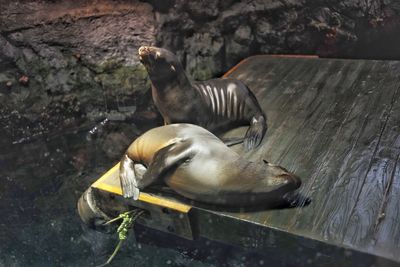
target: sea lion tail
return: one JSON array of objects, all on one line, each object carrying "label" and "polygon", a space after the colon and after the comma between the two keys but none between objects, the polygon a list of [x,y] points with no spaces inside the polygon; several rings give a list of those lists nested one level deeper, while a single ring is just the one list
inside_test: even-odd
[{"label": "sea lion tail", "polygon": [[250,150],[255,148],[260,145],[261,142],[267,130],[266,118],[263,114],[259,116],[255,116],[252,118],[250,126],[246,133],[244,143],[246,150]]},{"label": "sea lion tail", "polygon": [[126,198],[132,198],[135,200],[137,200],[139,196],[140,191],[137,185],[138,183],[137,178],[135,171],[135,162],[131,159],[125,154],[122,159],[120,165],[120,172],[119,174],[121,187],[123,195]]}]

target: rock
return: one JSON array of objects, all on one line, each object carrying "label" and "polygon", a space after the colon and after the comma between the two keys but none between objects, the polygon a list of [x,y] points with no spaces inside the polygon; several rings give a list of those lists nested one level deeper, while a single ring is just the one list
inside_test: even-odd
[{"label": "rock", "polygon": [[256,25],[256,29],[255,34],[257,42],[262,43],[266,41],[268,37],[269,34],[273,32],[273,27],[269,21],[265,18],[261,18],[257,23]]},{"label": "rock", "polygon": [[198,21],[206,21],[217,17],[218,15],[218,10],[219,12],[217,5],[218,5],[218,1],[189,1],[187,4],[186,8],[191,17],[193,17]]},{"label": "rock", "polygon": [[250,45],[253,39],[254,39],[252,33],[251,27],[247,25],[240,25],[238,29],[235,31],[234,35],[234,39],[238,44],[245,45]]},{"label": "rock", "polygon": [[0,36],[0,58],[4,57],[9,59],[13,59],[17,58],[19,51],[19,50],[12,45],[1,35]]},{"label": "rock", "polygon": [[18,80],[18,81],[20,84],[25,86],[28,85],[29,81],[29,77],[25,75],[22,75]]},{"label": "rock", "polygon": [[241,59],[245,58],[250,55],[251,47],[247,45],[241,44],[230,38],[226,38],[225,40],[226,44],[225,49],[226,60],[226,64],[232,66],[236,65]]},{"label": "rock", "polygon": [[[108,111],[127,104],[140,105],[145,108],[151,104],[151,99],[147,95],[150,86],[145,69],[139,62],[137,56],[137,49],[140,45],[154,43],[155,37],[154,18],[152,8],[149,4],[134,1],[130,3],[121,2],[111,3],[107,1],[88,1],[78,0],[72,4],[50,1],[10,3],[2,3],[0,34],[0,76],[4,69],[7,73],[12,69],[18,83],[12,94],[7,95],[8,99],[4,107],[0,108],[0,116],[6,116],[10,109],[15,109],[32,123],[31,133],[42,132],[36,125],[41,121],[47,121],[46,125],[48,132],[63,127],[76,121],[85,119],[93,110]],[[9,131],[10,135],[19,135],[22,131]],[[14,136],[16,140],[26,136]],[[66,102],[62,99],[76,99]],[[14,124],[23,123],[14,120]],[[142,99],[146,95],[148,99]],[[46,107],[45,111],[40,107]]]},{"label": "rock", "polygon": [[78,51],[77,53],[74,53],[73,56],[79,61],[81,59],[81,55]]},{"label": "rock", "polygon": [[114,110],[112,111],[111,112],[107,114],[107,119],[111,121],[124,121],[126,120],[126,116],[122,113],[118,112]]},{"label": "rock", "polygon": [[118,133],[114,132],[114,133],[109,134],[102,144],[102,148],[106,155],[110,158],[117,158],[121,156],[129,145],[131,140],[127,140],[127,137],[120,133]]},{"label": "rock", "polygon": [[188,39],[192,45],[189,49],[184,49],[187,51],[186,56],[186,69],[191,75],[193,79],[198,80],[202,80],[210,78],[213,74],[218,72],[221,68],[221,63],[220,59],[222,55],[224,43],[224,39],[218,34],[210,33],[197,33]]},{"label": "rock", "polygon": [[[225,72],[244,57],[253,54],[267,53],[308,54],[318,54],[322,56],[380,58],[400,58],[400,53],[395,44],[400,44],[400,9],[394,1],[383,1],[362,2],[354,0],[344,1],[338,1],[333,4],[328,5],[323,1],[263,1],[252,0],[248,1],[215,1],[207,7],[201,1],[187,5],[185,1],[175,1],[174,8],[170,8],[167,13],[158,13],[158,32],[157,41],[158,45],[170,48],[179,54],[183,50],[185,65],[194,78],[204,79],[219,75]],[[210,43],[206,38],[199,38],[195,36],[205,33],[223,36],[223,45],[220,51],[209,54],[197,54],[199,47],[208,48]],[[194,21],[190,24],[191,31],[179,31],[186,18],[187,12]],[[180,32],[179,42],[172,41],[176,32]],[[209,63],[211,57],[217,63]],[[219,12],[211,12],[211,7]],[[198,19],[201,13],[204,19]],[[389,41],[382,43],[382,38]]]}]

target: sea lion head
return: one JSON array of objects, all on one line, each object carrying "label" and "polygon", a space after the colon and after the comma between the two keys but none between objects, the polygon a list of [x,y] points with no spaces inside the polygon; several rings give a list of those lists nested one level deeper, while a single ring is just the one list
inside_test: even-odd
[{"label": "sea lion head", "polygon": [[286,169],[280,166],[268,163],[264,159],[265,166],[267,169],[267,176],[264,180],[264,189],[260,186],[259,192],[268,192],[268,196],[269,200],[267,203],[271,208],[278,208],[303,207],[309,205],[312,199],[300,193],[298,189],[302,183],[300,178],[296,175],[290,172]]},{"label": "sea lion head", "polygon": [[252,192],[259,193],[268,193],[272,199],[279,199],[286,194],[294,191],[301,186],[301,179],[296,175],[292,173],[286,169],[278,165],[272,164],[264,160],[261,173],[263,173],[263,177],[260,182],[257,186]]},{"label": "sea lion head", "polygon": [[182,77],[186,78],[184,73],[183,68],[176,55],[167,49],[155,47],[147,46],[141,46],[138,50],[139,57],[140,61],[146,68],[152,82],[159,82],[166,83],[170,82],[174,80],[178,80]]}]

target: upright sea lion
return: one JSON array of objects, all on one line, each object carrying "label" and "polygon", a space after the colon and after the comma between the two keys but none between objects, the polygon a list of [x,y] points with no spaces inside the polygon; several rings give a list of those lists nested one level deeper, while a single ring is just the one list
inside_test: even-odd
[{"label": "upright sea lion", "polygon": [[138,51],[140,60],[146,68],[152,84],[152,94],[154,102],[164,119],[165,124],[178,123],[191,123],[202,126],[215,134],[217,134],[224,130],[230,129],[242,125],[250,125],[244,139],[244,145],[247,150],[257,147],[260,143],[267,129],[266,117],[253,93],[247,87],[244,83],[238,80],[229,78],[219,79],[213,79],[206,81],[191,82],[186,75],[182,66],[176,55],[166,49],[154,47],[142,46]]},{"label": "upright sea lion", "polygon": [[293,191],[299,187],[301,183],[299,178],[282,167],[263,162],[250,162],[240,156],[228,147],[212,133],[201,127],[190,124],[173,124],[165,126],[157,127],[148,131],[134,141],[127,150],[121,161],[120,168],[120,181],[124,197],[132,197],[137,200],[139,191],[156,182],[163,182],[179,194],[187,198],[206,203],[241,206],[272,202],[282,199],[286,193]]}]

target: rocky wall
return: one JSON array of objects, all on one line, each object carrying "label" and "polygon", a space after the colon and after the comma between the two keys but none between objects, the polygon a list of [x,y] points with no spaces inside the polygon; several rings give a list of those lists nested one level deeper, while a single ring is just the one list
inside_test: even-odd
[{"label": "rocky wall", "polygon": [[357,58],[390,59],[400,59],[400,5],[397,1],[385,0],[343,0],[339,1],[317,0],[274,0],[264,1],[260,0],[234,1],[197,1],[171,0],[168,7],[158,9],[155,3],[157,33],[157,43],[179,52],[188,70],[195,79],[204,79],[222,74],[243,58],[256,54],[312,54],[324,57]]},{"label": "rocky wall", "polygon": [[83,124],[100,122],[107,118],[112,121],[123,122],[132,118],[137,106],[145,106],[149,104],[149,84],[145,69],[138,61],[137,50],[140,45],[155,43],[155,28],[153,11],[149,4],[131,1],[1,1],[0,26],[0,125],[15,142],[24,141],[33,137],[62,129],[80,126]]},{"label": "rocky wall", "polygon": [[400,4],[392,0],[343,0],[339,1],[311,0],[249,0],[243,1],[225,0],[203,1],[167,0],[127,1],[86,0],[70,1],[14,1],[0,0],[0,125],[16,142],[64,127],[75,127],[87,122],[98,122],[108,118],[114,121],[130,122],[136,119],[160,122],[152,105],[149,89],[150,85],[144,68],[138,61],[136,50],[141,45],[155,44],[176,51],[192,78],[201,80],[221,75],[245,57],[256,54],[316,54],[323,57],[400,59]]}]

